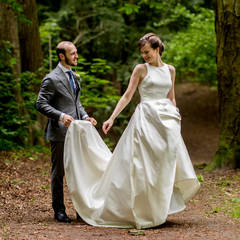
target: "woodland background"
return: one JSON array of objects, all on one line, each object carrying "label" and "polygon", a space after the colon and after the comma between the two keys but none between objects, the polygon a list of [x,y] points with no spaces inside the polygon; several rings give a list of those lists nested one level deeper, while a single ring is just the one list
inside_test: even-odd
[{"label": "woodland background", "polygon": [[[0,239],[16,240],[49,239],[104,240],[109,239],[120,240],[124,239],[155,240],[200,240],[204,239],[219,240],[240,240],[240,234],[240,30],[240,0],[167,0],[162,1],[154,0],[66,0],[0,0]],[[71,224],[62,224],[54,220],[51,204],[50,176],[51,166],[49,143],[42,138],[47,119],[36,111],[35,104],[42,78],[58,64],[55,49],[57,43],[63,40],[73,41],[78,48],[79,58],[78,67],[74,68],[82,77],[82,92],[81,101],[89,113],[97,119],[99,133],[102,134],[101,123],[109,117],[117,101],[126,89],[132,70],[136,64],[143,62],[137,47],[138,39],[148,32],[153,32],[160,36],[165,45],[165,51],[162,58],[164,62],[174,65],[176,69],[176,100],[182,116],[182,133],[201,187],[196,196],[188,203],[185,211],[169,216],[166,223],[158,227],[141,231],[111,228],[98,228],[76,220],[76,214],[66,184],[64,190],[68,216],[74,220]],[[140,98],[136,92],[133,100],[115,121],[115,125],[108,135],[103,137],[108,146],[113,149],[127,124]]]},{"label": "woodland background", "polygon": [[[0,113],[0,149],[5,151],[30,147],[40,148],[47,144],[42,137],[46,119],[36,111],[35,106],[37,95],[42,78],[57,65],[57,58],[54,50],[58,42],[65,40],[73,41],[78,48],[79,58],[79,63],[75,70],[82,76],[82,95],[81,100],[88,112],[98,120],[100,130],[102,121],[107,119],[117,101],[126,89],[132,70],[136,64],[142,62],[137,45],[137,40],[147,32],[153,32],[160,36],[165,45],[165,51],[163,55],[163,61],[175,66],[177,70],[177,83],[184,82],[197,82],[210,86],[219,93],[219,118],[220,134],[219,147],[212,165],[213,168],[224,166],[239,167],[240,145],[239,125],[240,121],[239,84],[239,32],[239,1],[217,1],[213,2],[205,0],[173,0],[165,1],[143,0],[138,1],[128,0],[82,0],[54,1],[38,0],[0,0]],[[105,140],[108,145],[113,148],[127,124],[130,117],[137,103],[138,99],[137,93],[135,98],[123,113],[119,116],[111,133]]]}]

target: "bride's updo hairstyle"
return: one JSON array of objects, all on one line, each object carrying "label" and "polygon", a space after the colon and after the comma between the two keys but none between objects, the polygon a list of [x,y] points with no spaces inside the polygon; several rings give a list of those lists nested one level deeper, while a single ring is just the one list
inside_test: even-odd
[{"label": "bride's updo hairstyle", "polygon": [[158,36],[157,36],[153,33],[148,33],[146,34],[141,38],[140,39],[138,43],[139,50],[141,50],[141,49],[144,45],[148,43],[153,49],[155,49],[159,47],[159,53],[161,57],[164,50],[164,45]]}]

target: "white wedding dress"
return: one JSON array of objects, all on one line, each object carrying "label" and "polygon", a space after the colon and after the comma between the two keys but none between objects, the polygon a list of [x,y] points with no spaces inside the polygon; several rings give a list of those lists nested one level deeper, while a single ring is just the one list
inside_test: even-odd
[{"label": "white wedding dress", "polygon": [[168,215],[183,210],[187,201],[194,196],[200,185],[197,179],[190,159],[180,132],[181,117],[178,110],[167,97],[172,84],[169,68],[167,64],[161,67],[156,67],[146,64],[148,73],[138,88],[141,99],[127,127],[121,137],[113,153],[109,150],[93,125],[88,121],[77,120],[72,122],[67,132],[65,143],[64,158],[65,174],[67,183],[75,209],[84,220],[91,225],[98,226],[126,228],[147,228],[159,225],[165,222]]}]

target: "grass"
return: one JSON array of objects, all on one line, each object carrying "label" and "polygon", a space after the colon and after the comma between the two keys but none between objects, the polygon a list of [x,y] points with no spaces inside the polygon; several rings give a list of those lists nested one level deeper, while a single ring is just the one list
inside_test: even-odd
[{"label": "grass", "polygon": [[203,182],[204,180],[203,176],[201,174],[197,174],[197,178],[199,182]]},{"label": "grass", "polygon": [[208,210],[204,212],[208,215],[215,214],[219,213],[226,214],[231,217],[238,220],[240,217],[240,186],[239,181],[240,179],[238,175],[232,175],[234,176],[226,177],[221,177],[216,181],[214,186],[216,189],[215,195],[210,195],[209,198],[209,210]]},{"label": "grass", "polygon": [[240,218],[240,206],[237,206],[233,208],[232,213],[232,217],[235,218]]},{"label": "grass", "polygon": [[50,186],[48,185],[42,185],[41,188],[44,189],[50,189]]}]

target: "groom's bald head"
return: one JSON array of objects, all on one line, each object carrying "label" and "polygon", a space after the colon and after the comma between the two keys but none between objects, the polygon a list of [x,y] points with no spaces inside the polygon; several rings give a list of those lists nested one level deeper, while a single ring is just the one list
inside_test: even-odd
[{"label": "groom's bald head", "polygon": [[73,46],[75,47],[75,46],[72,42],[68,41],[64,41],[60,42],[57,46],[56,52],[59,59],[60,60],[61,60],[59,56],[59,54],[64,54],[62,55],[66,56],[66,50]]},{"label": "groom's bald head", "polygon": [[78,58],[77,49],[73,43],[69,41],[61,41],[57,46],[57,55],[61,64],[67,68],[71,67],[72,66],[77,66],[77,62]]}]

